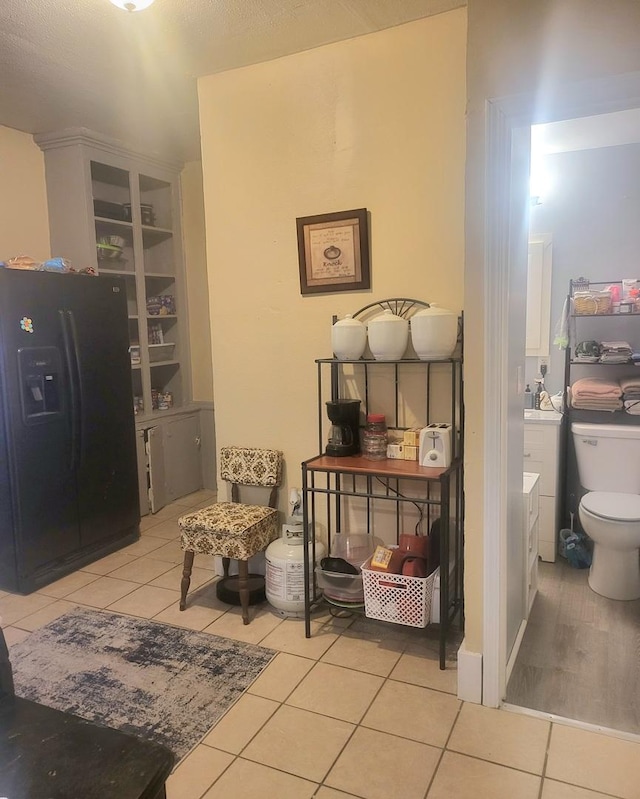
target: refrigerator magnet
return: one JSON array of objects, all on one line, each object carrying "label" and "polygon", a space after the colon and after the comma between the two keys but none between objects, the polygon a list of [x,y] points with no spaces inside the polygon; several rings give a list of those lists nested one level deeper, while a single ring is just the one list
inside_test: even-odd
[{"label": "refrigerator magnet", "polygon": [[23,317],[20,321],[20,325],[21,329],[29,333],[33,333],[34,332],[32,319],[27,317]]}]

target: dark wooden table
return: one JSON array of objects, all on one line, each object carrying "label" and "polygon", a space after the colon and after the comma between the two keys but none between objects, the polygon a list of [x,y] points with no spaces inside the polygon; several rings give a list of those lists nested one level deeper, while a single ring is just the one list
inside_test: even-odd
[{"label": "dark wooden table", "polygon": [[169,749],[159,744],[92,723],[71,715],[19,697],[14,696],[11,668],[3,634],[0,627],[0,796],[9,799],[166,799],[165,784],[176,759]]},{"label": "dark wooden table", "polygon": [[18,697],[6,696],[0,699],[0,796],[12,799],[129,799],[164,799],[166,782],[174,763],[174,755],[164,746],[85,721],[79,718]]}]

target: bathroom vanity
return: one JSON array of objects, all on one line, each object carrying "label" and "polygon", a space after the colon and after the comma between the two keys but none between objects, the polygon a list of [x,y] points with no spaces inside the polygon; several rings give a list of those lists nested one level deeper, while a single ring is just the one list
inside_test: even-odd
[{"label": "bathroom vanity", "polygon": [[525,410],[524,433],[523,471],[539,474],[539,536],[538,549],[540,558],[545,561],[556,561],[558,547],[557,540],[560,523],[561,471],[561,430],[563,415],[556,411]]}]

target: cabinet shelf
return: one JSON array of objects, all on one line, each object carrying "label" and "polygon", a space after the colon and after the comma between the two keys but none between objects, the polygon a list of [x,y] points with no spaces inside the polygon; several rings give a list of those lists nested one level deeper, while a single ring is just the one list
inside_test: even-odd
[{"label": "cabinet shelf", "polygon": [[344,474],[350,474],[371,475],[394,478],[428,480],[438,480],[445,474],[458,468],[460,460],[456,459],[448,468],[423,467],[415,461],[388,459],[377,461],[370,460],[362,456],[355,456],[337,457],[321,455],[307,461],[307,468],[320,472],[340,472]]},{"label": "cabinet shelf", "polygon": [[145,278],[155,280],[166,280],[172,282],[176,281],[176,276],[174,273],[162,272],[145,272],[144,275]]},{"label": "cabinet shelf", "polygon": [[172,237],[173,233],[172,230],[156,227],[141,225],[141,228],[143,240],[143,245],[145,248],[153,246]]},{"label": "cabinet shelf", "polygon": [[380,365],[425,364],[427,363],[434,364],[461,363],[462,359],[461,356],[454,356],[445,359],[439,358],[428,359],[410,358],[405,358],[394,360],[381,360],[370,358],[348,359],[322,358],[314,360],[316,364],[341,364]]},{"label": "cabinet shelf", "polygon": [[625,367],[629,366],[634,365],[633,361],[629,360],[624,362],[619,363],[607,362],[591,362],[577,361],[572,359],[568,362],[573,366],[596,367]]},{"label": "cabinet shelf", "polygon": [[609,312],[607,313],[587,314],[573,313],[569,316],[574,319],[601,319],[605,318],[626,319],[640,318],[640,312],[624,313],[613,313]]},{"label": "cabinet shelf", "polygon": [[111,219],[111,218],[95,216],[95,224],[100,226],[100,231],[106,233],[111,232],[116,235],[120,235],[124,232],[128,232],[130,236],[133,228],[132,223],[124,221]]},{"label": "cabinet shelf", "polygon": [[592,409],[568,408],[568,415],[571,421],[586,423],[601,424],[608,424],[634,426],[640,425],[640,415],[630,414],[623,410],[611,411]]},{"label": "cabinet shelf", "polygon": [[[119,269],[115,268],[111,268],[99,266],[99,274],[106,274],[124,277],[135,277],[135,272],[132,270]],[[113,263],[113,261],[106,261],[105,263]]]}]

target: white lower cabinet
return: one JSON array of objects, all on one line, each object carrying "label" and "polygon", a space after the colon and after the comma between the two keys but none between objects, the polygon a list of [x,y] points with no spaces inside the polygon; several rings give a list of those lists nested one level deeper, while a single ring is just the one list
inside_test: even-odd
[{"label": "white lower cabinet", "polygon": [[523,471],[539,474],[539,488],[540,508],[538,552],[543,561],[555,561],[557,556],[561,490],[560,485],[560,468],[561,452],[560,441],[562,414],[554,411],[525,411],[524,434]]},{"label": "white lower cabinet", "polygon": [[506,610],[506,632],[507,676],[508,680],[520,647],[528,619],[538,587],[538,561],[539,505],[539,475],[523,472],[522,517],[513,523],[507,539]]},{"label": "white lower cabinet", "polygon": [[138,444],[141,515],[157,512],[167,504],[181,497],[198,490],[203,487],[200,426],[199,413],[173,416],[138,428]]}]

